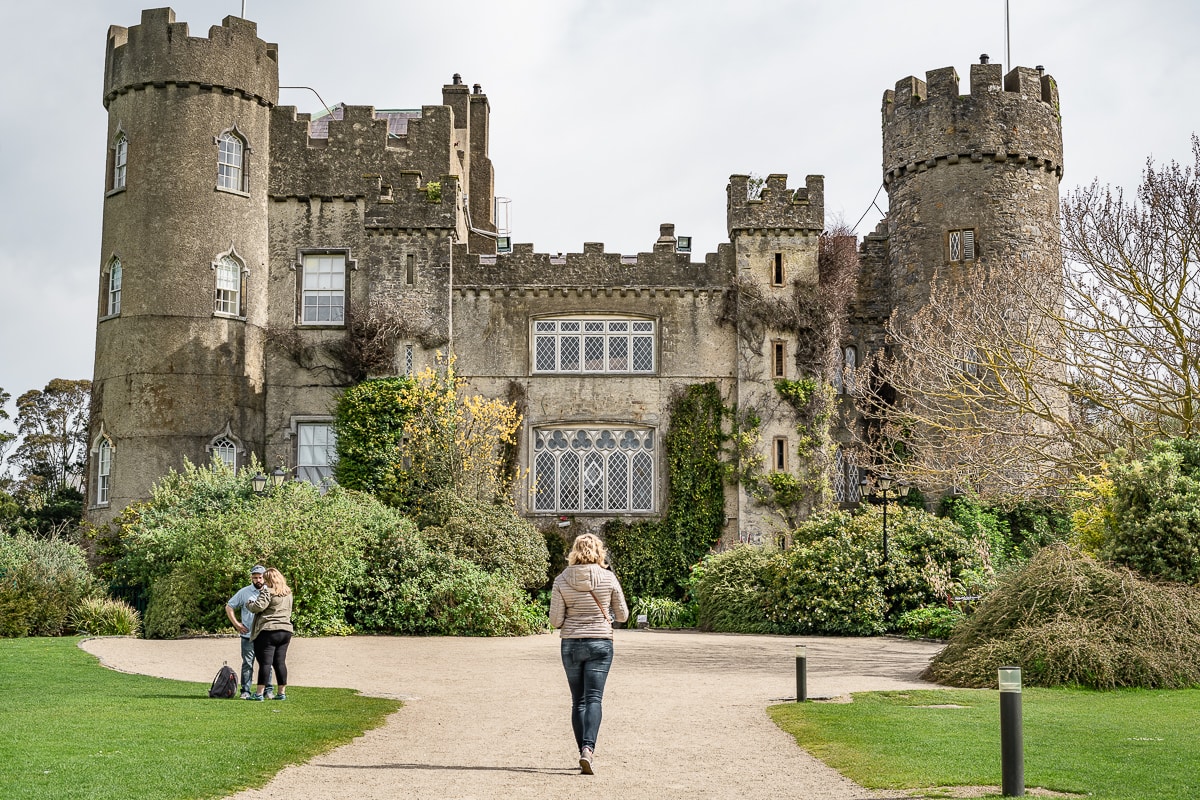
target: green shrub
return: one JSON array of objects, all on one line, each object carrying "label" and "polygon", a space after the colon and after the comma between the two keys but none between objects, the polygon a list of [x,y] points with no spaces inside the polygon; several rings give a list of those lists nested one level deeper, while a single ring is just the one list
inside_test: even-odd
[{"label": "green shrub", "polygon": [[897,618],[896,631],[913,638],[949,639],[955,627],[967,616],[962,610],[948,607],[944,606],[929,606],[906,611]]},{"label": "green shrub", "polygon": [[962,527],[969,537],[987,542],[989,563],[997,570],[1025,562],[1040,548],[1053,543],[1066,541],[1071,535],[1071,521],[1068,512],[1049,505],[1025,501],[1018,502],[1004,506],[987,506],[968,496],[943,498],[942,513]]},{"label": "green shrub", "polygon": [[1114,463],[1111,470],[1113,486],[1112,527],[1107,540],[1100,550],[1102,556],[1148,577],[1193,584],[1200,583],[1200,441],[1183,439],[1154,443],[1149,454],[1141,460]]},{"label": "green shrub", "polygon": [[884,632],[887,607],[883,584],[878,574],[879,554],[874,542],[863,536],[847,513],[829,512],[818,521],[800,526],[809,534],[780,555],[778,571],[772,576],[768,600],[768,619],[782,632],[798,634],[875,635]]},{"label": "green shrub", "polygon": [[738,545],[719,554],[707,556],[694,568],[692,589],[697,611],[697,624],[702,630],[747,633],[776,633],[778,627],[768,619],[767,606],[769,599],[768,588],[778,560],[778,554],[771,550],[749,545]]},{"label": "green shrub", "polygon": [[141,631],[141,618],[136,609],[123,601],[105,597],[85,598],[71,615],[71,625],[77,633],[95,636],[139,636]]},{"label": "green shrub", "polygon": [[401,447],[405,424],[413,410],[402,401],[401,392],[413,383],[409,378],[389,377],[368,380],[347,389],[338,397],[334,412],[337,458],[334,468],[334,476],[339,485],[384,497],[395,493],[397,485],[397,471],[402,465]]},{"label": "green shrub", "polygon": [[113,582],[134,592],[150,590],[144,623],[147,637],[168,637],[191,631],[221,632],[229,628],[223,605],[244,584],[247,567],[260,562],[280,569],[295,592],[294,625],[303,636],[346,633],[346,590],[367,570],[362,554],[368,536],[412,524],[369,496],[335,487],[324,494],[307,482],[289,482],[258,497],[250,487],[250,469],[237,476],[223,466],[200,469],[188,464],[184,472],[167,475],[153,490],[151,501],[128,508],[119,521],[118,556],[106,569]]},{"label": "green shrub", "polygon": [[527,589],[538,589],[547,583],[548,553],[545,537],[530,523],[518,515],[511,502],[504,500],[498,503],[483,502],[461,494],[452,489],[442,489],[435,492],[424,501],[417,521],[424,538],[431,548],[469,560],[489,572],[498,572],[511,578],[517,585]]},{"label": "green shrub", "polygon": [[957,626],[947,646],[935,659],[925,674],[929,679],[964,687],[995,687],[997,666],[1008,663],[1021,665],[1024,684],[1035,686],[1077,685],[1100,689],[1121,687],[1176,688],[1200,685],[1200,589],[1180,584],[1158,584],[1143,580],[1127,568],[1106,566],[1066,546],[1056,545],[1044,548],[1021,569],[1005,574],[972,615]]},{"label": "green shrub", "polygon": [[474,563],[458,557],[429,549],[414,528],[400,528],[390,532],[381,532],[369,543],[366,557],[373,567],[352,586],[348,611],[350,620],[359,630],[392,634],[429,634],[485,636],[502,635],[523,635],[544,630],[547,624],[546,612],[538,603],[530,601],[511,576],[487,572]]},{"label": "green shrub", "polygon": [[641,597],[633,599],[630,612],[631,627],[636,622],[639,615],[646,615],[649,628],[676,629],[694,627],[696,622],[695,605],[667,598]]},{"label": "green shrub", "polygon": [[889,559],[884,562],[882,547],[882,507],[865,505],[856,515],[836,510],[815,515],[792,532],[794,546],[783,553],[771,586],[769,619],[786,632],[850,635],[871,635],[887,629],[906,611],[943,602],[948,592],[958,594],[988,571],[986,545],[949,520],[912,508],[893,505],[888,508]]},{"label": "green shrub", "polygon": [[60,536],[36,537],[23,531],[7,532],[0,529],[0,634],[7,636],[57,636],[67,632],[69,615],[83,599],[94,594],[99,588],[88,568],[84,552],[78,545]]}]

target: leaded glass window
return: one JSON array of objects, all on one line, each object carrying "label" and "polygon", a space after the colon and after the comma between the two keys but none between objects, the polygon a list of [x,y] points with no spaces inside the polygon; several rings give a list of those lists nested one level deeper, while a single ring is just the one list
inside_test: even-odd
[{"label": "leaded glass window", "polygon": [[654,510],[654,433],[652,429],[617,427],[586,426],[536,429],[533,433],[533,490],[534,511],[552,513],[571,512],[594,513],[619,512],[649,512]]},{"label": "leaded glass window", "polygon": [[538,320],[534,322],[533,343],[533,363],[535,372],[575,372],[589,374],[618,373],[653,373],[655,369],[655,321],[588,317],[579,319]]}]

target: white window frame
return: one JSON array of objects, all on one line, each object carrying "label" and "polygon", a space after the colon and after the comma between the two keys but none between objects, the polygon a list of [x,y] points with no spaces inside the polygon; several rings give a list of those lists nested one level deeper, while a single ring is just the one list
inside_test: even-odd
[{"label": "white window frame", "polygon": [[112,183],[110,190],[115,192],[126,188],[128,153],[128,138],[122,130],[117,135],[114,141]]},{"label": "white window frame", "polygon": [[658,431],[644,426],[596,423],[582,425],[537,427],[531,431],[531,507],[534,514],[602,515],[654,513],[657,506],[656,467]]},{"label": "white window frame", "polygon": [[532,372],[536,374],[633,374],[654,375],[657,370],[657,321],[651,318],[617,315],[572,315],[536,318],[531,321],[531,358]]},{"label": "white window frame", "polygon": [[102,438],[97,449],[97,464],[96,505],[109,505],[112,449],[108,438]]},{"label": "white window frame", "polygon": [[307,418],[294,420],[296,444],[296,467],[295,474],[298,480],[303,480],[323,488],[327,488],[334,483],[333,472],[333,465],[336,459],[336,435],[332,419],[327,418]]},{"label": "white window frame", "polygon": [[215,142],[218,148],[217,165],[217,189],[243,194],[248,193],[247,155],[250,151],[247,141],[234,126],[216,137]]},{"label": "white window frame", "polygon": [[227,422],[225,428],[210,440],[205,449],[209,454],[209,463],[211,463],[214,456],[218,457],[232,469],[237,470],[239,461],[244,465],[246,457],[246,450],[241,440],[232,433],[232,422]]},{"label": "white window frame", "polygon": [[337,252],[316,252],[302,253],[300,261],[300,298],[299,321],[301,325],[330,326],[345,326],[345,320],[348,274],[353,266],[345,251]]},{"label": "white window frame", "polygon": [[123,269],[119,258],[115,257],[110,261],[108,273],[106,301],[106,316],[118,316],[121,312]]},{"label": "white window frame", "polygon": [[214,314],[218,316],[239,317],[244,316],[243,302],[244,276],[248,271],[232,249],[217,258],[212,264],[215,279],[214,296]]}]

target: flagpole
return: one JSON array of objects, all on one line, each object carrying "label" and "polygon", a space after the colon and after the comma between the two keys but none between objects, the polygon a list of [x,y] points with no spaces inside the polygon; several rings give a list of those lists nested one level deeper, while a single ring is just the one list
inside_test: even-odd
[{"label": "flagpole", "polygon": [[1006,49],[1005,68],[1011,70],[1013,66],[1011,58],[1010,27],[1009,0],[1005,0],[1005,35]]}]

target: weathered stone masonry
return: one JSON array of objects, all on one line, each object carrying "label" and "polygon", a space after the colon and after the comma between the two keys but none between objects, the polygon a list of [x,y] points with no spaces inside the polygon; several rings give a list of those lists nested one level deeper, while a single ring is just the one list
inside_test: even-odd
[{"label": "weathered stone masonry", "polygon": [[[280,463],[314,480],[332,401],[350,378],[336,354],[356,319],[391,314],[404,329],[387,374],[428,366],[437,352],[452,349],[474,392],[521,399],[525,414],[518,461],[531,478],[513,490],[522,513],[549,525],[568,515],[579,529],[598,530],[608,518],[658,518],[668,503],[662,444],[672,395],[690,384],[713,381],[731,406],[779,410],[775,378],[799,378],[798,329],[739,328],[722,315],[746,286],[770,300],[817,283],[825,183],[816,174],[790,189],[785,175],[770,175],[758,197],[748,197],[749,176],[732,176],[726,190],[728,241],[697,262],[679,248],[672,224],[663,225],[647,252],[624,256],[587,242],[581,252],[550,256],[522,243],[498,255],[493,221],[494,173],[488,152],[489,100],[477,84],[469,89],[456,75],[437,104],[406,111],[342,105],[315,119],[278,104],[279,47],[259,40],[255,23],[231,16],[198,38],[166,8],[144,11],[139,25],[109,29],[103,100],[109,113],[108,147],[127,146],[126,177],[118,182],[110,157],[101,248],[88,516],[104,523],[184,459],[204,463],[217,453],[244,465],[252,453],[270,468]],[[867,353],[884,345],[884,323],[893,314],[911,314],[926,301],[930,277],[946,264],[947,231],[972,229],[979,261],[1054,256],[1057,239],[1057,186],[1062,160],[1056,86],[1042,71],[973,65],[970,94],[959,96],[957,75],[949,68],[902,81],[884,96],[884,176],[892,211],[861,246],[861,275],[837,344]],[[738,486],[727,490],[727,538],[768,537],[776,517]],[[763,415],[762,458],[771,467],[775,440],[794,441],[796,421],[783,412]],[[215,276],[228,264],[238,265],[237,313],[214,311]],[[245,149],[236,186],[218,185],[221,140]],[[100,446],[111,455],[108,474],[98,475]]]}]

